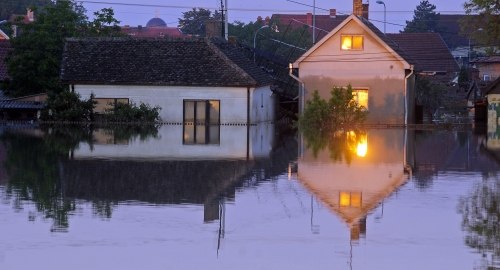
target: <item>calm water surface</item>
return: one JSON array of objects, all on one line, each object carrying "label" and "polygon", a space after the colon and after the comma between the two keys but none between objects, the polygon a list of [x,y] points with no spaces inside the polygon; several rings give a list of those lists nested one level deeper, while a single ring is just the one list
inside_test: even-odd
[{"label": "calm water surface", "polygon": [[182,126],[93,128],[47,127],[5,127],[0,133],[0,235],[0,269],[494,269],[499,266],[500,242],[499,209],[500,193],[498,137],[494,134],[483,135],[467,131],[371,130],[333,134],[326,137],[304,138],[282,132],[280,128],[269,123],[249,128],[241,126],[221,126],[219,130],[211,130],[195,140],[189,138]]}]

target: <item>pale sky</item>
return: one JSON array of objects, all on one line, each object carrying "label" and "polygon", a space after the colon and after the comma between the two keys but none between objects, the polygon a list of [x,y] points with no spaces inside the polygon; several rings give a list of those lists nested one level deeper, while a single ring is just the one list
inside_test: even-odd
[{"label": "pale sky", "polygon": [[[121,25],[128,25],[132,26],[145,25],[151,18],[155,17],[155,11],[158,10],[159,16],[166,22],[169,27],[176,27],[178,23],[178,18],[182,17],[182,13],[190,10],[194,7],[201,7],[213,10],[220,9],[221,3],[227,0],[163,0],[85,0],[77,2],[82,2],[85,8],[89,11],[88,16],[92,19],[92,13],[103,8],[113,7],[116,18],[121,21]],[[259,15],[264,18],[277,13],[304,14],[313,11],[312,5],[316,5],[316,15],[328,14],[328,10],[332,8],[337,9],[337,14],[352,14],[352,0],[337,1],[319,0],[295,0],[291,1],[283,0],[228,0],[229,22],[240,21],[247,23],[255,20]],[[414,10],[421,0],[384,0],[386,7],[387,33],[397,32],[403,28],[406,20],[412,20]],[[466,0],[430,0],[430,3],[436,6],[436,12],[443,14],[464,14],[462,5]],[[372,0],[370,2],[369,15],[371,20],[379,29],[383,30],[384,14],[384,6]],[[367,0],[362,0],[365,4]]]}]

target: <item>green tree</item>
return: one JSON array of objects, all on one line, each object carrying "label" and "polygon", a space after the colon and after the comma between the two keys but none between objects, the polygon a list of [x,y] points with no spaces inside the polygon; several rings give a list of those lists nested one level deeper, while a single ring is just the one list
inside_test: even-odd
[{"label": "green tree", "polygon": [[148,104],[142,103],[142,101],[138,107],[134,102],[129,103],[117,102],[116,104],[110,103],[111,108],[104,109],[103,119],[107,121],[114,122],[135,122],[150,123],[154,122],[161,121],[159,114],[161,107],[158,106],[152,107]]},{"label": "green tree", "polygon": [[344,128],[345,130],[352,128],[357,124],[363,123],[369,114],[365,107],[357,104],[353,97],[352,88],[350,84],[345,88],[339,87],[332,87],[330,99],[327,101],[319,96],[318,90],[315,90],[312,95],[312,99],[306,101],[306,106],[298,121],[299,127],[303,132],[310,132],[312,133],[324,131],[329,132],[334,132]]},{"label": "green tree", "polygon": [[[498,37],[500,37],[500,2],[497,0],[469,0],[463,4],[463,6],[467,15],[475,15],[473,16],[466,16],[461,22],[462,33],[468,35],[478,43],[487,45],[498,44]],[[482,31],[478,31],[478,29],[482,29]]]},{"label": "green tree", "polygon": [[213,14],[210,10],[202,8],[194,8],[191,10],[183,13],[183,18],[178,18],[179,22],[178,26],[182,33],[186,34],[204,36],[205,34],[205,26],[207,20],[222,20],[222,14],[216,10]]},{"label": "green tree", "polygon": [[258,20],[247,24],[237,21],[229,25],[229,35],[236,36],[239,43],[252,47],[253,47],[255,41],[257,49],[268,53],[272,55],[276,55],[291,62],[295,61],[299,57],[308,49],[312,46],[312,37],[308,30],[308,26],[304,25],[296,28],[283,24],[279,19],[279,17],[274,17],[268,21],[269,28],[260,30],[256,37],[255,34],[265,24],[264,20]]},{"label": "green tree", "polygon": [[434,111],[440,106],[444,98],[444,95],[446,91],[446,86],[430,81],[427,77],[417,76],[416,85],[416,94],[417,104],[424,106],[424,110],[427,111],[430,109]]},{"label": "green tree", "polygon": [[53,4],[53,0],[2,0],[0,3],[0,21],[4,20],[8,20],[12,14],[27,14],[27,8],[32,7],[40,7],[47,6]]},{"label": "green tree", "polygon": [[94,115],[93,110],[97,103],[94,99],[93,93],[88,100],[81,100],[81,96],[77,93],[66,90],[58,94],[54,94],[53,92],[49,93],[46,106],[42,112],[41,117],[42,120],[57,121],[94,121]]},{"label": "green tree", "polygon": [[[18,37],[11,39],[11,45],[13,49],[9,51],[5,60],[8,67],[8,74],[13,79],[4,81],[0,86],[9,94],[15,97],[51,91],[55,93],[61,92],[65,87],[58,82],[63,47],[65,39],[69,37],[122,36],[121,31],[117,25],[119,21],[113,19],[113,9],[104,9],[93,14],[97,17],[89,23],[85,14],[85,10],[81,4],[77,4],[71,0],[56,0],[54,4],[41,8],[35,21],[27,24],[21,22],[17,23],[21,33]],[[33,7],[36,13],[39,8]]]},{"label": "green tree", "polygon": [[461,84],[469,81],[469,77],[467,67],[466,69],[465,65],[462,65],[459,74],[458,79],[458,83]]},{"label": "green tree", "polygon": [[399,32],[404,33],[432,32],[437,32],[445,30],[438,26],[440,18],[440,13],[435,13],[436,6],[430,3],[426,0],[422,0],[416,8],[414,12],[413,20],[409,21],[406,21],[406,25],[404,29]]}]

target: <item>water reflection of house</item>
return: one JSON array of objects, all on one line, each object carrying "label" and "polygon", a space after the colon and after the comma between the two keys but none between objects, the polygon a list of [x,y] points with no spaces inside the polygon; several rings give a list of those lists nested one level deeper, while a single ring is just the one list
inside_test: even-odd
[{"label": "water reflection of house", "polygon": [[[307,189],[333,213],[347,224],[351,231],[351,239],[356,240],[366,232],[366,216],[409,179],[409,175],[413,161],[413,147],[407,147],[413,145],[409,142],[407,131],[401,130],[370,130],[367,134],[366,143],[358,144],[358,147],[350,150],[353,154],[350,162],[342,161],[332,161],[330,150],[324,150],[315,158],[311,150],[305,150],[302,157],[298,162],[298,179]],[[363,151],[357,151],[361,147]]]},{"label": "water reflection of house", "polygon": [[[183,128],[179,125],[163,125],[155,135],[144,140],[132,139],[125,144],[116,144],[111,140],[103,140],[91,147],[85,143],[81,143],[79,147],[70,154],[71,159],[61,163],[62,179],[66,197],[91,200],[118,201],[128,201],[132,200],[157,204],[177,204],[182,203],[203,204],[205,213],[204,221],[210,221],[219,218],[222,197],[229,201],[233,200],[236,188],[253,173],[261,174],[273,160],[283,164],[282,171],[269,173],[283,173],[291,159],[296,158],[296,152],[277,151],[274,140],[275,132],[274,125],[263,124],[254,126],[249,131],[246,126],[221,126],[221,141],[217,144],[183,144]],[[103,130],[97,130],[96,133],[102,134]],[[109,135],[113,132],[103,132]]]}]

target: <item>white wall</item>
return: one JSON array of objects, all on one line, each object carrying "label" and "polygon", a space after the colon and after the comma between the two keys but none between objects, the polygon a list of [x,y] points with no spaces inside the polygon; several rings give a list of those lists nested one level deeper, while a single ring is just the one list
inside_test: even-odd
[{"label": "white wall", "polygon": [[204,144],[187,145],[183,144],[183,125],[164,125],[159,128],[157,139],[150,137],[143,141],[138,139],[134,139],[124,143],[116,144],[112,141],[108,144],[94,144],[92,149],[88,143],[80,143],[78,149],[74,150],[73,155],[75,159],[101,158],[106,159],[164,159],[168,160],[191,159],[246,159],[248,149],[248,155],[250,159],[268,157],[274,144],[274,124],[262,123],[250,127],[249,134],[249,148],[247,148],[247,126],[220,126],[220,144]]},{"label": "white wall", "polygon": [[[88,99],[93,92],[96,98],[129,98],[131,102],[139,104],[141,102],[150,104],[152,106],[158,105],[162,108],[160,115],[163,121],[169,123],[181,123],[183,118],[183,99],[190,99],[213,100],[220,100],[220,116],[221,124],[234,123],[247,123],[247,87],[196,87],[174,86],[136,86],[114,85],[75,85],[75,92],[79,93],[83,99]],[[250,98],[254,97],[253,104],[260,104],[261,95],[264,99],[264,107],[254,106],[257,109],[251,113],[251,123],[274,120],[274,104],[269,86],[258,89],[254,94],[254,89],[250,88],[251,93]]]}]

